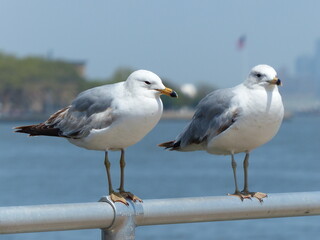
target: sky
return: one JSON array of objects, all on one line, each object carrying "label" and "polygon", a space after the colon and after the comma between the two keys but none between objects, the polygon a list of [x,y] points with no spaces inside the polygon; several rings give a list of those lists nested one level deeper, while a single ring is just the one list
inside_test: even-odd
[{"label": "sky", "polygon": [[[86,74],[90,78],[108,78],[118,67],[128,67],[134,70],[145,69],[152,71],[160,76],[178,84],[191,83],[205,83],[220,87],[230,87],[242,82],[252,67],[258,64],[268,64],[277,69],[284,68],[293,73],[295,60],[299,56],[313,53],[315,43],[320,37],[320,1],[274,0],[248,0],[244,1],[232,0],[221,1],[213,0],[190,1],[164,0],[125,0],[119,1],[93,0],[89,1],[81,0],[56,1],[46,0],[30,0],[26,1],[10,0],[0,0],[0,50],[21,57],[32,55],[45,56],[50,53],[53,58],[72,60],[84,60],[87,64]],[[241,35],[246,35],[245,47],[239,51],[235,45]]]}]

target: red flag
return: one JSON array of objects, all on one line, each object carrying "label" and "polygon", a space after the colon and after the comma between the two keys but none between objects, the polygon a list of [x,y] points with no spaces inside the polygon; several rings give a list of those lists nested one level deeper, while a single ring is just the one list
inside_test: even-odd
[{"label": "red flag", "polygon": [[238,50],[242,50],[244,48],[246,41],[246,37],[247,36],[244,35],[240,36],[237,42],[237,48]]}]

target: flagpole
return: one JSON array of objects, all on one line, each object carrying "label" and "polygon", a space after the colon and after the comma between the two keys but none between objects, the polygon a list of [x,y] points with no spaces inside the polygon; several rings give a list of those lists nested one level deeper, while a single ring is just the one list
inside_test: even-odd
[{"label": "flagpole", "polygon": [[242,78],[243,80],[246,79],[248,72],[248,53],[247,48],[246,48],[242,50],[241,53],[242,56],[240,57],[242,58],[241,60],[242,64],[241,62],[242,72]]},{"label": "flagpole", "polygon": [[244,34],[240,36],[237,42],[237,50],[240,51],[241,56],[240,57],[241,76],[243,80],[247,77],[248,69],[248,52],[246,46],[247,38],[245,34]]}]

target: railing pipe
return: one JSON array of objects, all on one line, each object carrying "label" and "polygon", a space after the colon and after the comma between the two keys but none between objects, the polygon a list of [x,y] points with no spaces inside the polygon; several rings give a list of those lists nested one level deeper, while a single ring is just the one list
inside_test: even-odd
[{"label": "railing pipe", "polygon": [[236,197],[225,196],[217,197],[207,197],[187,198],[173,199],[149,200],[143,203],[143,214],[136,218],[136,222],[137,226],[152,225],[181,223],[219,221],[247,219],[272,218],[301,216],[316,215],[320,215],[320,192],[302,192],[300,193],[287,193],[271,194],[261,203],[256,199],[250,200],[246,199],[242,201]]},{"label": "railing pipe", "polygon": [[[219,197],[202,197],[150,200],[146,200],[142,203],[134,203],[129,200],[129,206],[119,203],[112,203],[107,198],[101,200],[104,202],[51,205],[12,207],[0,207],[0,233],[14,233],[67,230],[101,228],[103,239],[134,239],[134,231],[136,226],[167,224],[199,222],[232,220],[299,216],[320,215],[320,192],[302,192],[298,193],[291,193],[271,194],[261,203],[256,199],[242,201],[236,197],[225,196]],[[124,238],[120,236],[129,236],[128,238]]]},{"label": "railing pipe", "polygon": [[105,203],[99,202],[94,202],[92,203],[59,204],[48,205],[28,206],[6,207],[0,207],[0,233],[20,233],[35,232],[52,231],[69,230],[82,229],[105,228],[111,226],[114,220],[114,212],[112,208]]}]

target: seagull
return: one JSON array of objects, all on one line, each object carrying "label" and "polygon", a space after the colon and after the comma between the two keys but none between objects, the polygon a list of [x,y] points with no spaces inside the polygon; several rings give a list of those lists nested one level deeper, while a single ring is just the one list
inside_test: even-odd
[{"label": "seagull", "polygon": [[[256,65],[250,72],[247,78],[243,83],[231,88],[217,90],[210,93],[200,101],[196,108],[195,113],[191,121],[179,135],[172,141],[159,144],[159,146],[170,150],[183,151],[192,151],[203,150],[210,154],[223,155],[231,155],[231,160],[233,172],[235,188],[235,192],[230,195],[239,197],[241,199],[255,197],[261,202],[268,194],[257,192],[250,192],[248,185],[248,175],[249,155],[252,150],[264,144],[273,138],[278,131],[282,122],[284,114],[284,109],[281,96],[278,91],[278,87],[282,82],[278,79],[276,71],[270,66],[266,65]],[[242,153],[246,153],[243,164],[244,170],[244,187],[242,191],[239,191],[236,173],[237,165],[233,154]]]},{"label": "seagull", "polygon": [[[140,141],[147,133],[153,129],[160,119],[163,111],[163,105],[159,95],[163,94],[173,97],[178,97],[177,93],[171,89],[164,86],[160,78],[152,72],[145,70],[139,70],[134,72],[128,77],[126,81],[113,84],[105,85],[89,89],[81,93],[74,99],[70,105],[60,110],[53,114],[43,123],[32,125],[16,127],[16,132],[26,133],[31,136],[35,136],[39,135],[61,137],[66,139],[71,143],[77,146],[90,150],[105,151],[105,158],[104,162],[108,180],[109,195],[113,202],[121,202],[128,205],[126,198],[136,201],[143,201],[130,192],[124,190],[125,149],[130,146]],[[110,169],[111,165],[108,156],[108,151],[121,151],[120,164],[121,174],[119,192],[115,192],[112,185]]]}]

